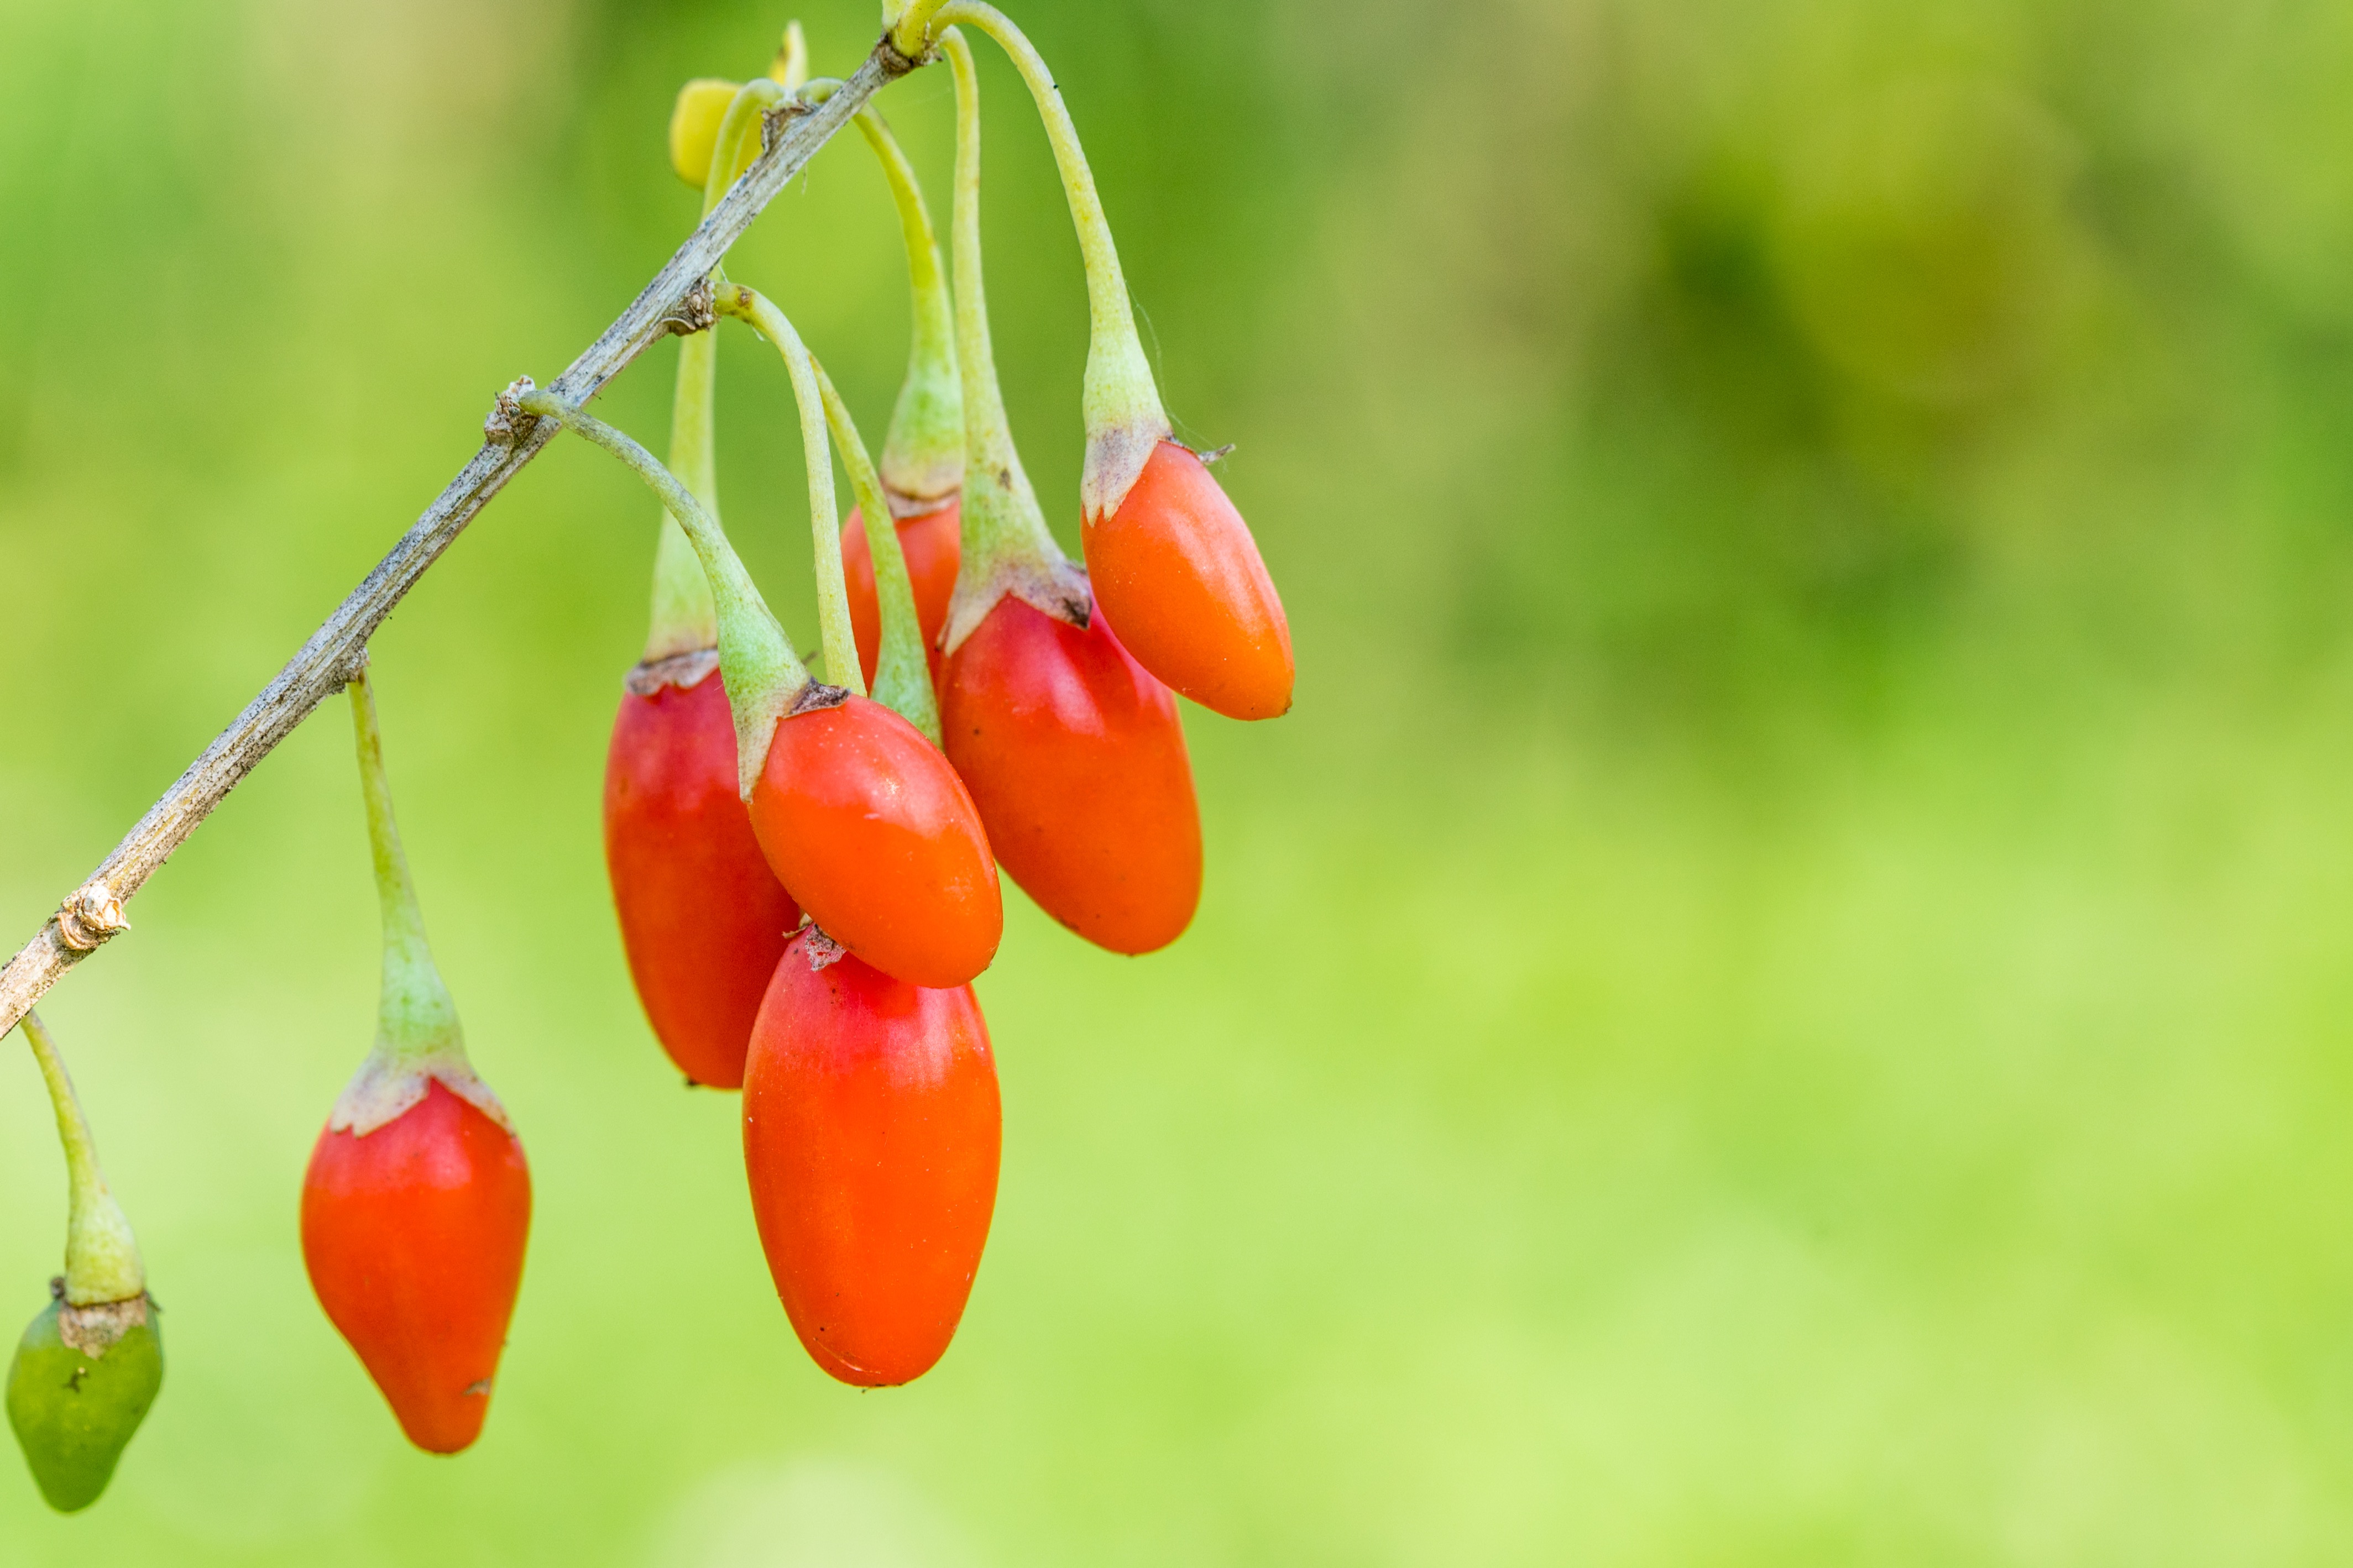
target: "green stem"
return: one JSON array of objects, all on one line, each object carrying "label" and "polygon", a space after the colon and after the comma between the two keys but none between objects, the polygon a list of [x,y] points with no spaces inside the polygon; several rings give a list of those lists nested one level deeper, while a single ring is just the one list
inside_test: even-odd
[{"label": "green stem", "polygon": [[[690,540],[666,510],[661,518],[654,574],[651,626],[643,658],[649,662],[716,646],[718,627],[715,602]],[[714,424],[716,343],[712,334],[703,331],[681,338],[670,437],[670,466],[709,511],[717,514]]]},{"label": "green stem", "polygon": [[129,1223],[111,1194],[100,1165],[93,1141],[70,1079],[48,1032],[37,1014],[27,1011],[20,1025],[36,1057],[52,1103],[67,1165],[69,1183],[69,1226],[65,1274],[65,1299],[69,1306],[85,1307],[138,1298],[145,1289],[143,1266]]},{"label": "green stem", "polygon": [[981,132],[978,80],[971,52],[959,34],[950,31],[938,45],[952,68],[957,101],[957,132],[952,224],[957,352],[965,415],[967,490],[963,511],[963,564],[959,583],[982,581],[1005,558],[1022,558],[1058,563],[1067,559],[1050,534],[1014,443],[995,364],[986,295],[979,218]]},{"label": "green stem", "polygon": [[766,111],[790,96],[784,85],[765,77],[744,83],[731,101],[713,142],[712,163],[705,184],[702,215],[706,219],[733,184],[758,155],[760,121]]},{"label": "green stem", "polygon": [[932,26],[932,18],[945,0],[883,0],[883,24],[885,32],[897,50],[908,58],[920,61],[925,58],[931,50],[937,29]]},{"label": "green stem", "polygon": [[380,730],[369,679],[364,668],[349,682],[358,765],[364,800],[383,935],[382,976],[376,1054],[386,1068],[422,1066],[452,1056],[463,1061],[462,1035],[455,1005],[433,960],[413,881],[396,826],[384,762]]},{"label": "green stem", "polygon": [[[916,515],[945,505],[962,486],[965,462],[962,399],[956,353],[954,309],[934,230],[914,169],[881,117],[869,104],[859,110],[855,122],[881,165],[900,216],[911,281],[913,331],[908,368],[886,436],[880,468],[896,515]],[[839,80],[824,79],[808,83],[800,95],[806,101],[821,102],[841,86]]]},{"label": "green stem", "polygon": [[957,134],[952,222],[955,307],[965,421],[965,478],[961,517],[961,563],[943,648],[951,655],[1005,594],[1010,591],[1046,612],[1083,626],[1088,605],[1083,581],[1053,538],[1015,447],[995,366],[984,279],[979,214],[981,134],[978,79],[970,48],[953,28],[938,41],[938,51],[950,63],[957,97]]},{"label": "green stem", "polygon": [[1091,337],[1082,405],[1090,451],[1082,498],[1088,519],[1106,514],[1124,500],[1154,446],[1169,433],[1168,421],[1138,334],[1112,232],[1071,118],[1045,62],[1018,26],[996,8],[978,0],[953,0],[935,8],[927,24],[933,33],[966,22],[988,35],[1007,51],[1033,95],[1052,147],[1082,253],[1090,302]]},{"label": "green stem", "polygon": [[[717,612],[707,579],[691,541],[666,510],[660,528],[654,575],[651,623],[644,657],[648,662],[713,647],[718,637]],[[681,339],[674,396],[669,467],[709,512],[717,516],[714,416],[716,346],[712,334],[696,332]],[[704,184],[702,215],[705,218],[756,153],[759,116],[787,95],[787,87],[765,79],[737,89],[716,132]],[[797,26],[788,32],[779,67],[787,67]]]},{"label": "green stem", "polygon": [[873,697],[908,720],[936,746],[942,743],[940,722],[909,572],[882,482],[846,405],[821,365],[812,361],[825,410],[860,508],[875,574],[881,628]]},{"label": "green stem", "polygon": [[857,653],[841,559],[839,518],[822,396],[811,356],[794,327],[775,304],[753,289],[730,284],[714,291],[714,310],[749,323],[777,348],[792,380],[803,437],[823,652],[830,682],[862,697],[866,689]]},{"label": "green stem", "polygon": [[[678,479],[632,438],[540,389],[517,400],[523,412],[556,421],[620,458],[653,489],[685,531],[708,577],[717,609],[723,678],[736,725],[740,791],[748,799],[764,766],[775,728],[812,680],[718,523]],[[849,668],[857,668],[853,644]]]}]

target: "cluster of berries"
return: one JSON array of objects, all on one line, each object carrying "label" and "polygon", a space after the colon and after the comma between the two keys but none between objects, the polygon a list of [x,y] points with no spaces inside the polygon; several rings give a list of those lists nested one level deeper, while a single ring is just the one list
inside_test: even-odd
[{"label": "cluster of berries", "polygon": [[[951,287],[913,169],[871,106],[856,121],[891,182],[906,240],[916,324],[909,371],[878,466],[823,369],[772,301],[714,271],[698,294],[711,312],[682,338],[669,465],[577,408],[521,383],[501,403],[506,424],[553,419],[625,459],[665,505],[647,656],[628,675],[607,758],[604,843],[629,969],[656,1037],[691,1083],[743,1091],[744,1153],[759,1237],[779,1296],[806,1350],[829,1375],[860,1387],[905,1384],[941,1358],[964,1311],[993,1215],[1002,1139],[997,1069],[973,983],[995,957],[1003,927],[998,867],[1080,937],[1123,954],[1163,948],[1188,926],[1201,889],[1201,832],[1176,694],[1241,720],[1287,711],[1293,668],[1285,616],[1248,529],[1198,454],[1176,443],[1137,340],[1114,247],[1071,120],[1038,54],[1009,19],[977,0],[898,0],[884,41],[907,64],[944,58],[955,78],[958,124]],[[349,683],[385,938],[378,1036],[315,1143],[301,1197],[301,1247],[316,1295],[418,1447],[453,1454],[480,1435],[521,1279],[533,1197],[526,1160],[505,1110],[470,1067],[454,1005],[436,968],[396,826],[364,662]],[[1087,264],[1092,333],[1084,399],[1083,568],[1057,547],[1013,447],[992,359],[980,264],[978,80],[959,23],[1001,42],[1034,93],[1054,146]],[[64,1510],[95,1500],[161,1384],[161,1341],[138,1257],[47,1036],[27,1017],[64,1133],[72,1187],[68,1268],[11,1366],[7,1411],[45,1497]],[[807,474],[827,680],[808,672],[718,524],[712,409],[717,320],[742,320],[780,351],[797,400]],[[687,84],[669,128],[671,163],[712,208],[759,153],[765,121],[822,103],[841,83],[809,79],[797,24],[765,78]],[[858,504],[838,526],[831,463],[838,451]]]},{"label": "cluster of berries", "polygon": [[[1060,97],[1026,38],[993,9],[958,3],[930,19],[923,37],[957,79],[958,139],[951,289],[913,172],[871,110],[858,117],[900,201],[913,294],[914,349],[879,467],[870,464],[831,387],[782,316],[752,291],[720,280],[714,312],[746,319],[784,353],[803,410],[821,597],[845,600],[849,637],[825,605],[827,685],[776,653],[768,618],[726,550],[710,480],[710,348],[690,337],[681,358],[671,457],[684,500],[658,476],[711,596],[659,584],[647,659],[631,672],[608,753],[605,841],[631,972],[658,1038],[691,1081],[744,1090],[744,1150],[754,1212],[772,1275],[803,1345],[831,1375],[860,1386],[906,1383],[943,1354],[962,1312],[990,1222],[999,1162],[999,1099],[987,1034],[970,984],[993,959],[1002,925],[997,868],[1079,936],[1123,954],[1153,952],[1183,933],[1200,895],[1202,839],[1176,693],[1243,720],[1288,710],[1293,669],[1284,614],[1247,527],[1198,455],[1173,441],[1143,361],[1101,207]],[[1085,246],[1097,332],[1090,360],[1084,569],[1058,549],[1013,447],[991,355],[979,250],[978,84],[956,21],[997,37],[1039,93]],[[715,198],[745,158],[744,104],[809,101],[833,84],[799,82],[795,33],[765,82],[691,82],[672,119],[677,173]],[[835,541],[824,424],[829,427],[860,501]],[[572,412],[526,398],[613,448],[623,440]]]}]

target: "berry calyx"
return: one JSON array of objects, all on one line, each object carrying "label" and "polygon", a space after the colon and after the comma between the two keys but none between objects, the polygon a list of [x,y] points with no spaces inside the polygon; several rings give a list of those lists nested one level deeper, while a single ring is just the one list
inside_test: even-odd
[{"label": "berry calyx", "polygon": [[68,1168],[69,1212],[66,1272],[51,1281],[51,1300],[22,1334],[9,1368],[5,1402],[9,1422],[45,1501],[59,1512],[75,1512],[98,1500],[160,1388],[163,1373],[159,1310],[146,1292],[143,1267],[130,1226],[106,1183],[84,1115],[53,1039],[37,1015],[28,1012],[20,1023],[50,1096]]},{"label": "berry calyx", "polygon": [[927,1371],[947,1350],[968,1299],[993,1216],[1001,1148],[1001,1101],[986,1026],[970,986],[928,990],[892,978],[844,952],[813,925],[796,937],[778,966],[754,1034],[744,1085],[743,1140],[753,1208],[770,1273],[797,1334],[819,1367],[839,1381],[865,1388],[905,1384]]},{"label": "berry calyx", "polygon": [[479,1436],[520,1282],[532,1206],[528,1165],[503,1107],[470,1068],[455,1007],[433,962],[391,807],[372,694],[364,668],[349,688],[384,933],[383,981],[376,1042],[316,1141],[303,1184],[300,1225],[306,1268],[323,1310],[360,1358],[411,1442],[431,1453],[457,1453]]},{"label": "berry calyx", "polygon": [[1198,456],[1171,440],[1156,446],[1138,479],[1116,510],[1084,524],[1084,548],[1096,596],[1129,649],[1142,664],[1183,695],[1228,717],[1247,721],[1279,717],[1292,706],[1294,667],[1287,616],[1244,521]]}]

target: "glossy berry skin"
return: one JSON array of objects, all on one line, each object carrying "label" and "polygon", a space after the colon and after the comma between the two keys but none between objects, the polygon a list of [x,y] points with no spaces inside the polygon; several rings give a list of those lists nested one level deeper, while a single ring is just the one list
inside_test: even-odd
[{"label": "glossy berry skin", "polygon": [[301,1234],[306,1267],[321,1304],[376,1382],[410,1441],[427,1452],[452,1454],[469,1447],[480,1433],[521,1279],[531,1207],[530,1179],[520,1142],[491,1117],[434,1080],[423,1100],[365,1136],[327,1130],[315,1144],[301,1195]]},{"label": "glossy berry skin", "polygon": [[977,809],[947,760],[900,715],[869,699],[851,696],[838,705],[797,713],[779,721],[750,803],[752,825],[769,864],[803,909],[839,942],[886,973],[913,984],[943,987],[965,984],[985,969],[996,952],[1004,923],[996,868]]},{"label": "glossy berry skin", "polygon": [[[895,521],[916,605],[918,622],[935,688],[939,682],[943,662],[937,645],[946,619],[961,561],[960,500],[934,510]],[[880,647],[879,599],[871,550],[860,510],[853,509],[841,532],[841,553],[855,639],[865,679],[871,689],[875,679]]]},{"label": "glossy berry skin", "polygon": [[739,1088],[750,1030],[771,973],[801,912],[765,862],[740,796],[734,729],[715,662],[707,675],[685,688],[667,683],[624,694],[608,752],[603,807],[607,861],[631,976],[654,1033],[678,1069],[697,1085]]},{"label": "glossy berry skin", "polygon": [[941,704],[946,752],[971,791],[1003,869],[1049,913],[1080,935],[1115,952],[1142,953],[1168,944],[1187,928],[1198,904],[1202,875],[1202,847],[1195,794],[1177,704],[1170,690],[1130,656],[1100,613],[1082,631],[1009,595],[998,602],[948,661]]},{"label": "glossy berry skin", "polygon": [[1247,525],[1198,455],[1165,439],[1157,445],[1136,483],[1115,511],[1084,525],[1083,547],[1094,593],[1124,645],[1141,665],[1181,694],[1230,718],[1255,720],[1281,716],[1291,706],[1294,664],[1286,616]]},{"label": "glossy berry skin", "polygon": [[822,1369],[839,1381],[865,1387],[902,1384],[928,1370],[948,1348],[969,1294],[992,1218],[1002,1142],[999,1089],[985,1024],[970,986],[924,990],[892,979],[850,955],[812,971],[806,936],[781,961],[755,1029],[744,1089],[744,1151],[754,1211],[770,1271],[797,1336]]}]

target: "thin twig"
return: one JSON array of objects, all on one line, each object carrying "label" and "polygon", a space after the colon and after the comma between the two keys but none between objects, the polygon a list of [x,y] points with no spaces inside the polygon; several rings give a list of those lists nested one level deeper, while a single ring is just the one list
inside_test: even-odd
[{"label": "thin twig", "polygon": [[[242,779],[321,702],[345,686],[375,630],[478,512],[554,437],[554,425],[515,414],[511,397],[502,397],[486,429],[486,443],[388,553],[260,693],[171,787],[90,878],[0,973],[0,1034],[6,1034],[66,971],[125,926],[121,908]],[[617,320],[565,371],[550,390],[575,405],[585,403],[649,344],[682,326],[708,326],[708,299],[694,299],[702,281],[763,209],[879,89],[915,67],[885,39],[839,92],[819,105],[787,105],[766,122],[764,153]]]}]

